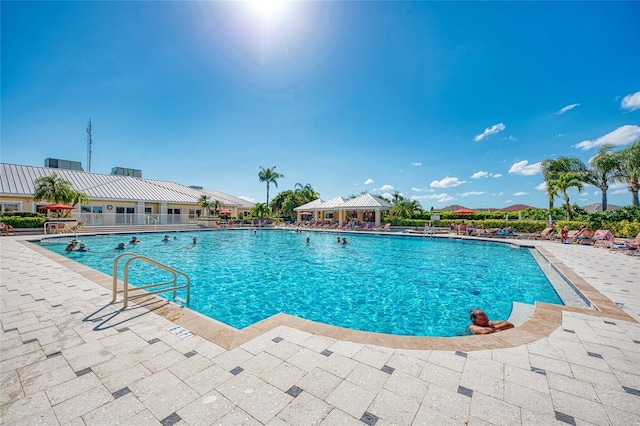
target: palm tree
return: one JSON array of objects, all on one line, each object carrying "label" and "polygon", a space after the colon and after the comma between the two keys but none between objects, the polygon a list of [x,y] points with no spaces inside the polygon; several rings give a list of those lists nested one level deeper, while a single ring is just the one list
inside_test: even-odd
[{"label": "palm tree", "polygon": [[65,203],[71,200],[73,197],[72,193],[74,192],[71,182],[62,178],[54,172],[51,175],[38,178],[34,182],[34,201],[47,201],[53,203]]},{"label": "palm tree", "polygon": [[309,183],[303,186],[301,183],[296,183],[294,189],[295,187],[295,192],[302,194],[304,203],[312,201],[319,198],[319,194],[315,191]]},{"label": "palm tree", "polygon": [[554,198],[558,195],[558,192],[551,183],[556,179],[560,173],[569,172],[577,173],[581,179],[584,179],[587,169],[583,162],[577,158],[573,157],[563,157],[561,156],[554,160],[547,159],[542,161],[541,170],[546,184],[549,203],[549,212],[553,209]]},{"label": "palm tree", "polygon": [[214,212],[214,215],[217,215],[219,210],[221,206],[221,204],[220,200],[216,199],[213,199],[210,203],[210,208],[213,208]]},{"label": "palm tree", "polygon": [[579,193],[583,188],[583,180],[584,176],[579,173],[570,171],[568,172],[560,172],[550,183],[552,189],[555,193],[562,192],[566,204],[567,216],[567,220],[572,220],[572,213],[567,190],[572,187],[578,188]]},{"label": "palm tree", "polygon": [[397,204],[399,201],[404,199],[404,198],[400,192],[396,190],[392,193],[391,194],[391,195],[393,199],[393,204]]},{"label": "palm tree", "polygon": [[282,174],[275,172],[276,165],[271,168],[265,168],[262,166],[260,166],[260,171],[258,176],[260,182],[266,182],[266,205],[269,206],[269,194],[270,184],[273,183],[277,188],[277,180],[285,177]]},{"label": "palm tree", "polygon": [[596,155],[591,160],[591,169],[588,170],[586,181],[600,189],[602,194],[602,211],[607,211],[607,191],[609,187],[609,182],[619,181],[621,178],[619,170],[620,155],[611,151],[613,145],[606,144],[601,147]]},{"label": "palm tree", "polygon": [[252,215],[257,217],[261,219],[267,217],[269,214],[270,210],[267,204],[263,203],[256,203],[252,210]]},{"label": "palm tree", "polygon": [[640,187],[640,138],[630,146],[619,152],[619,169],[620,181],[627,183],[628,188],[632,195],[632,206],[640,206],[638,194]]},{"label": "palm tree", "polygon": [[402,199],[396,202],[391,209],[391,213],[395,216],[399,218],[410,218],[413,216],[416,205],[414,201]]},{"label": "palm tree", "polygon": [[203,194],[197,199],[197,204],[202,207],[203,211],[203,216],[208,216],[209,212],[209,208],[211,207],[210,196],[205,194]]}]

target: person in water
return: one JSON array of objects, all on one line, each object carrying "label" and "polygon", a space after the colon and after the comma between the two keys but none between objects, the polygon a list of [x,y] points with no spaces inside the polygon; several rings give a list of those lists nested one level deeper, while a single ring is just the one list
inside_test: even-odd
[{"label": "person in water", "polygon": [[74,239],[66,246],[65,251],[69,252],[74,251],[78,251],[78,249],[77,245],[78,241]]},{"label": "person in water", "polygon": [[514,325],[507,321],[490,321],[485,312],[480,309],[472,309],[469,314],[470,320],[472,324],[468,326],[469,331],[475,334],[488,334],[509,329],[514,327]]},{"label": "person in water", "polygon": [[169,235],[164,235],[164,237],[162,241],[165,242],[169,242],[170,240],[170,239]]},{"label": "person in water", "polygon": [[197,237],[193,237],[192,242],[193,240],[193,244],[196,244],[197,242]]},{"label": "person in water", "polygon": [[118,244],[115,248],[117,250],[124,250],[125,248],[125,243],[121,243],[123,242],[119,243]]},{"label": "person in water", "polygon": [[129,243],[132,244],[137,244],[142,242],[141,240],[137,239],[137,237],[135,236],[133,236]]},{"label": "person in water", "polygon": [[78,251],[83,252],[88,252],[89,250],[84,243],[81,243],[79,248]]}]

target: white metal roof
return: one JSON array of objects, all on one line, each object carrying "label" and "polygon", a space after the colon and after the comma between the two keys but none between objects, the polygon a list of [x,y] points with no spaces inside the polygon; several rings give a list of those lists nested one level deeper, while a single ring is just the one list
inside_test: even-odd
[{"label": "white metal roof", "polygon": [[316,209],[324,202],[319,198],[302,205],[295,208],[294,207],[294,211],[311,210]]},{"label": "white metal roof", "polygon": [[249,208],[253,207],[252,203],[244,200],[240,203],[238,198],[215,191],[201,191],[174,182],[107,174],[94,173],[72,170],[0,163],[0,195],[25,196],[31,196],[35,192],[34,183],[36,179],[56,173],[62,178],[70,181],[75,190],[85,192],[91,200],[125,200],[147,202],[174,203],[195,204],[201,195],[213,192],[220,194],[219,199],[226,205],[235,205]]},{"label": "white metal roof", "polygon": [[377,209],[383,209],[390,208],[394,205],[386,201],[377,197],[372,196],[371,194],[366,193],[358,197],[348,200],[340,206],[340,210],[344,210]]},{"label": "white metal roof", "polygon": [[346,202],[345,198],[338,196],[321,204],[317,209],[320,210],[328,210],[335,209],[341,206]]}]

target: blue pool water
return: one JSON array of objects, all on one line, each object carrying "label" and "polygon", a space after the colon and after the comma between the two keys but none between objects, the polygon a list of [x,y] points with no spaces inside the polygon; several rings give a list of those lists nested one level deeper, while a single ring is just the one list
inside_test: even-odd
[{"label": "blue pool water", "polygon": [[[359,330],[412,336],[452,336],[463,334],[468,322],[468,311],[475,306],[484,309],[490,318],[505,319],[509,316],[513,301],[532,304],[536,301],[558,304],[562,302],[528,250],[497,243],[449,239],[343,234],[351,244],[337,244],[337,234],[272,230],[246,231],[216,231],[169,233],[171,241],[161,242],[163,234],[138,234],[143,243],[136,245],[127,244],[132,235],[117,235],[81,237],[91,252],[65,252],[64,248],[72,237],[43,241],[43,246],[111,276],[114,259],[124,252],[113,249],[120,242],[126,242],[126,251],[144,255],[189,274],[192,284],[190,308],[240,329],[281,312],[319,322]],[[166,274],[137,261],[130,271],[130,283],[139,285],[168,280]],[[192,236],[197,236],[197,245],[192,244]]]}]

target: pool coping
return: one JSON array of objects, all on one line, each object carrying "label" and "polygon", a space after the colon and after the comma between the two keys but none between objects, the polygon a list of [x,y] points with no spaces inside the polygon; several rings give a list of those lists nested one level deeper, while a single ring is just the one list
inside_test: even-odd
[{"label": "pool coping", "polygon": [[[504,243],[536,250],[550,262],[554,267],[561,274],[591,302],[593,309],[536,302],[532,316],[521,325],[512,329],[488,335],[475,335],[450,337],[402,336],[355,330],[320,323],[281,313],[275,315],[242,329],[238,329],[198,313],[188,308],[152,295],[131,301],[136,309],[143,309],[160,316],[226,349],[231,349],[241,345],[279,326],[283,325],[318,335],[356,343],[377,345],[400,349],[453,350],[467,351],[515,347],[547,337],[562,325],[562,312],[566,311],[633,322],[638,322],[622,310],[549,252],[539,245],[528,244],[524,241],[505,239],[498,240],[473,237],[468,237],[463,239]],[[75,272],[112,292],[112,277],[33,243],[42,239],[37,237],[19,242],[51,260]],[[435,238],[452,238],[461,239],[461,236],[448,236],[444,234]],[[382,235],[400,235],[391,233],[386,233]]]}]

